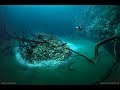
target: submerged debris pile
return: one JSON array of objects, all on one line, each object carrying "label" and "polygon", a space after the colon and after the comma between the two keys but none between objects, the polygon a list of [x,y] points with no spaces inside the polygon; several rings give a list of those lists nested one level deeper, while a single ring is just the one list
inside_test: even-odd
[{"label": "submerged debris pile", "polygon": [[29,62],[32,63],[36,61],[40,61],[51,60],[65,60],[71,56],[71,53],[69,49],[67,48],[69,48],[66,44],[68,43],[64,43],[59,39],[55,37],[51,36],[47,34],[42,33],[38,33],[40,34],[33,35],[33,40],[37,42],[31,42],[27,41],[29,42],[24,41],[21,43],[19,44],[26,46],[18,49],[20,49],[20,53],[23,58]]}]

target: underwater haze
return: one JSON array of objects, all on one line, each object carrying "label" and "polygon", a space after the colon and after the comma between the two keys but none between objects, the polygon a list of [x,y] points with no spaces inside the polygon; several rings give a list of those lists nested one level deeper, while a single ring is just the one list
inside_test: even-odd
[{"label": "underwater haze", "polygon": [[[116,84],[120,84],[120,76],[119,78],[120,72],[119,58],[120,52],[120,37],[119,39],[120,31],[120,6],[114,5],[0,5],[0,49],[1,53],[0,54],[0,84],[8,84],[31,85],[79,85],[110,84],[108,83]],[[20,54],[20,53],[16,48],[12,48],[8,54],[2,54],[3,47],[8,46],[8,43],[5,43],[7,35],[9,38],[7,39],[12,39],[6,32],[6,31],[13,35],[15,31],[16,37],[20,36],[23,32],[27,34],[26,37],[30,39],[32,38],[29,35],[30,32],[35,33],[45,33],[59,39],[64,43],[71,49],[74,54],[67,59],[68,60],[58,61],[53,60],[47,61],[42,62],[44,63],[29,64],[24,62],[24,58]],[[95,56],[95,48],[97,43],[108,38],[117,34],[117,39],[110,39],[108,43],[107,41],[100,45],[99,50],[98,56]],[[11,45],[17,45],[18,42],[13,40]],[[116,72],[113,67],[115,61],[117,64],[115,62]],[[84,58],[84,56],[90,59],[89,60]],[[88,62],[90,60],[95,63]],[[67,68],[70,64],[70,69]],[[81,55],[77,54],[80,53]]]}]

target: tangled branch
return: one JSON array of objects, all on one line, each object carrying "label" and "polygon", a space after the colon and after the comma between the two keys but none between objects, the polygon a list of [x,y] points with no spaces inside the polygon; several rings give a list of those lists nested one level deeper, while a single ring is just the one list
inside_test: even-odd
[{"label": "tangled branch", "polygon": [[[117,56],[117,51],[116,50],[119,49],[120,47],[118,47],[116,48],[117,42],[119,42],[120,37],[117,34],[111,37],[107,38],[107,39],[103,40],[103,42],[101,42],[100,44],[102,43],[104,44],[105,43],[109,41],[114,40],[114,45],[113,45],[114,47],[113,47],[113,51],[114,51],[114,59],[115,59],[115,62],[113,63],[112,67],[108,70],[108,72],[105,74],[105,76],[102,77],[100,80],[96,81],[96,84],[105,81],[107,78],[111,76],[111,74],[117,70],[118,65],[120,61],[120,58]],[[105,42],[103,43],[103,42]],[[98,49],[97,50],[98,51]],[[98,45],[99,46],[99,45]],[[97,47],[97,46],[96,46]]]},{"label": "tangled branch", "polygon": [[[105,39],[101,41],[96,43],[95,48],[95,57],[98,53],[99,49],[100,46],[108,42],[116,39],[119,38],[118,35],[119,34],[116,34],[112,36]],[[96,62],[97,62],[97,61],[96,60]]]}]

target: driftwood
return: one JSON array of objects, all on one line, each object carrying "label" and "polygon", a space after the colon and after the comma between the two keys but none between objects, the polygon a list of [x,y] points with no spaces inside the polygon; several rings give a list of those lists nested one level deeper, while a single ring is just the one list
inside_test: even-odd
[{"label": "driftwood", "polygon": [[28,42],[32,42],[37,44],[42,43],[47,43],[45,41],[43,42],[38,41],[34,40],[27,39],[16,37],[10,36],[10,38],[11,38],[23,41]]},{"label": "driftwood", "polygon": [[116,33],[114,36],[107,38],[101,41],[96,43],[95,48],[95,57],[98,53],[99,47],[104,44],[112,40],[114,40],[119,37],[118,36]]},{"label": "driftwood", "polygon": [[[108,42],[109,41],[114,40],[114,46],[113,44],[114,48],[113,46],[114,52],[114,57],[115,61],[112,66],[105,75],[106,76],[104,76],[99,80],[94,83],[96,84],[100,84],[100,82],[102,82],[106,80],[107,78],[111,76],[111,74],[115,72],[116,71],[120,61],[120,59],[117,55],[117,54],[116,50],[120,48],[120,46],[116,48],[117,42],[118,42],[120,38],[117,34],[104,40],[100,42],[98,46],[96,46],[97,48],[94,50],[98,51],[98,49],[96,49],[100,47],[99,46],[103,44]],[[97,52],[96,51],[96,53],[97,53]]]},{"label": "driftwood", "polygon": [[[99,47],[104,44],[110,41],[115,40],[119,38],[118,34],[116,34],[112,36],[105,39],[101,41],[96,43],[95,48],[95,49],[94,53],[95,51],[94,56],[96,56],[97,55],[99,51]],[[95,62],[97,63],[97,58]]]},{"label": "driftwood", "polygon": [[84,58],[88,61],[94,64],[96,63],[92,60],[96,58],[97,58],[97,57],[101,52],[97,54],[94,58],[90,59],[87,57],[79,53],[74,51],[74,50],[67,48],[67,49],[80,56]]}]

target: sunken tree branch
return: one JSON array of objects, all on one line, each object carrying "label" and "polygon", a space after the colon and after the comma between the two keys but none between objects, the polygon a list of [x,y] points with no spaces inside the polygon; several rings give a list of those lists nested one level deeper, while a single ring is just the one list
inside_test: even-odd
[{"label": "sunken tree branch", "polygon": [[95,48],[95,57],[98,53],[99,47],[104,44],[112,40],[114,40],[119,37],[118,36],[116,33],[115,35],[105,39],[101,41],[96,43]]}]

